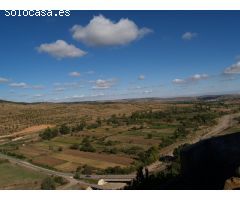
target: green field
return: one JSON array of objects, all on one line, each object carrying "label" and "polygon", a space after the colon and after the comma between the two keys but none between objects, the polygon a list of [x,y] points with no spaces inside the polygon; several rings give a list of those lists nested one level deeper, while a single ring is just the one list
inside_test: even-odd
[{"label": "green field", "polygon": [[45,175],[41,174],[41,173],[30,170],[14,164],[12,164],[8,162],[2,162],[4,163],[0,163],[0,189],[39,189],[42,179],[45,178]]}]

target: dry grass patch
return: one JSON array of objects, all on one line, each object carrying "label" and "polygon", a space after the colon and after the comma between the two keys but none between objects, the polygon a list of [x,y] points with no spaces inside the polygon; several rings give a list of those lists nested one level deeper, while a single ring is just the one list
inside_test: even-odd
[{"label": "dry grass patch", "polygon": [[54,166],[54,168],[56,168],[58,170],[66,172],[75,172],[76,170],[79,166],[79,165],[78,163],[66,162],[65,163],[58,165]]},{"label": "dry grass patch", "polygon": [[55,158],[61,159],[67,161],[71,163],[75,163],[79,165],[83,165],[86,164],[93,167],[101,169],[104,169],[110,167],[121,166],[125,166],[123,165],[99,160],[95,160],[90,158],[86,158],[74,155],[64,153],[61,153],[53,155]]},{"label": "dry grass patch", "polygon": [[72,150],[66,150],[65,153],[79,157],[84,158],[95,160],[107,162],[122,165],[130,165],[134,160],[128,157],[120,156],[116,155],[112,155],[101,153],[84,152],[80,151]]},{"label": "dry grass patch", "polygon": [[41,157],[37,157],[32,160],[33,163],[35,164],[46,165],[54,167],[54,166],[59,165],[60,165],[66,162],[66,161],[59,159],[49,156],[39,156]]}]

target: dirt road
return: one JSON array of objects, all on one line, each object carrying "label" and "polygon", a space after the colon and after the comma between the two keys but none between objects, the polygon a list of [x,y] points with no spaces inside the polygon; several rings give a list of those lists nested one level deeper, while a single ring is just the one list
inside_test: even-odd
[{"label": "dirt road", "polygon": [[26,128],[23,130],[16,132],[6,135],[1,135],[0,138],[1,139],[15,138],[18,137],[33,134],[31,133],[35,133],[41,131],[42,131],[49,127],[52,128],[50,127],[54,127],[54,125],[48,124],[44,124],[40,125],[37,125]]},{"label": "dirt road", "polygon": [[73,174],[69,173],[64,173],[48,169],[35,165],[32,164],[28,162],[18,159],[5,155],[0,153],[0,158],[6,159],[10,162],[14,164],[16,164],[20,166],[25,167],[29,169],[43,173],[49,175],[60,176],[66,179],[69,183],[62,187],[61,189],[70,189],[70,187],[77,184],[78,183],[98,189],[99,186],[94,184],[90,184],[73,178]]},{"label": "dirt road", "polygon": [[[183,144],[187,143],[192,144],[197,142],[203,139],[206,139],[220,134],[225,130],[232,126],[232,122],[235,117],[240,116],[240,113],[236,114],[226,115],[220,118],[219,119],[217,125],[211,128],[209,128],[203,131],[200,131],[190,136],[183,140],[177,142],[167,147],[163,148],[160,152],[161,155],[172,155],[175,148],[176,148]],[[34,165],[28,162],[11,157],[0,153],[0,157],[3,158],[7,159],[12,163],[34,170],[50,175],[61,176],[69,181],[69,183],[61,188],[62,189],[69,189],[74,185],[78,183],[85,184],[83,185],[89,186],[96,189],[102,189],[102,187],[98,185],[94,184],[87,183],[83,181],[74,179],[72,174],[68,173],[64,173],[48,169]],[[136,175],[133,173],[134,174],[124,175],[93,175],[89,176],[83,175],[82,178],[103,179],[107,179],[111,180],[119,179],[126,180],[130,179],[134,179]],[[161,171],[165,169],[167,165],[159,161],[156,162],[148,166],[149,172]]]}]

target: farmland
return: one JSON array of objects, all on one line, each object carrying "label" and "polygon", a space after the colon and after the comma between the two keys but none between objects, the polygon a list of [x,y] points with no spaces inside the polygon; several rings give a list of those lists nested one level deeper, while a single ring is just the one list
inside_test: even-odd
[{"label": "farmland", "polygon": [[5,160],[0,159],[0,178],[1,176],[0,183],[0,188],[3,189],[40,189],[40,185],[42,180],[44,179],[45,175],[38,172],[33,171],[26,168],[21,167],[15,164],[13,164]]},{"label": "farmland", "polygon": [[69,172],[73,173],[78,172],[82,174],[109,174],[130,173],[137,169],[139,166],[146,165],[158,160],[161,149],[178,141],[183,141],[187,138],[197,134],[203,133],[206,129],[215,125],[217,119],[224,115],[239,112],[239,106],[236,100],[226,100],[210,102],[206,101],[170,102],[150,101],[96,103],[42,104],[25,104],[3,103],[0,105],[7,115],[1,115],[0,119],[2,126],[1,132],[2,138],[1,152],[8,155],[25,160],[36,165],[62,172]]}]

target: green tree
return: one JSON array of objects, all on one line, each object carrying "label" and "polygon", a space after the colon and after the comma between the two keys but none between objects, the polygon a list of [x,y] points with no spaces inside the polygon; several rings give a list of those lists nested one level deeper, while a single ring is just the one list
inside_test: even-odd
[{"label": "green tree", "polygon": [[54,178],[48,177],[44,179],[41,185],[41,189],[46,190],[55,190],[56,188],[55,181],[52,179]]},{"label": "green tree", "polygon": [[65,134],[69,134],[71,131],[69,127],[65,124],[62,124],[59,129],[60,134],[65,135]]}]

